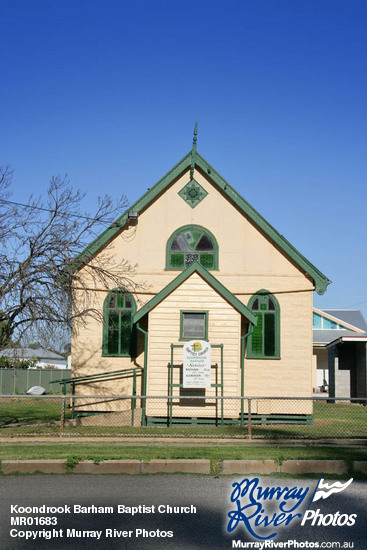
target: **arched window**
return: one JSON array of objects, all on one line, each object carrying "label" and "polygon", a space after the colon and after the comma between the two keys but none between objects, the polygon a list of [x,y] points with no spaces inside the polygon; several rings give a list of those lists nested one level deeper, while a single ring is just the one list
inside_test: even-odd
[{"label": "arched window", "polygon": [[133,318],[136,308],[136,304],[134,298],[124,289],[115,289],[108,294],[104,302],[103,313],[103,356],[134,356],[134,352],[132,349]]},{"label": "arched window", "polygon": [[276,298],[266,290],[261,290],[251,297],[248,306],[250,310],[254,312],[257,317],[257,324],[254,328],[252,333],[248,338],[247,358],[280,358],[280,311],[279,304]]},{"label": "arched window", "polygon": [[166,262],[166,269],[177,270],[183,270],[190,266],[193,262],[197,261],[205,268],[209,270],[218,269],[218,246],[215,238],[208,230],[196,225],[187,225],[177,230],[170,238],[167,243]]}]

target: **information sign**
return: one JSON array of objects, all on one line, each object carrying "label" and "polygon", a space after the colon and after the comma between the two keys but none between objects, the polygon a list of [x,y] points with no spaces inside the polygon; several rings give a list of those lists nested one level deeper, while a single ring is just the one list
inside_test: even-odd
[{"label": "information sign", "polygon": [[183,350],[183,388],[207,388],[211,387],[211,347],[208,342],[201,340],[191,340],[184,345]]}]

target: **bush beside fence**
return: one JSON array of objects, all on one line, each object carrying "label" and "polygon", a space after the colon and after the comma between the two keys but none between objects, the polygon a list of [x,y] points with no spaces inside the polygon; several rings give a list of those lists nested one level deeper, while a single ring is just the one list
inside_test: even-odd
[{"label": "bush beside fence", "polygon": [[[185,397],[181,404],[179,397],[105,396],[16,396],[0,396],[0,436],[54,435],[85,436],[193,437],[243,439],[306,439],[349,438],[367,439],[367,416],[366,399],[338,399],[336,403],[327,398],[292,398],[252,397],[212,397],[204,400],[200,397]],[[97,404],[100,410],[93,414],[93,407]],[[185,416],[185,410],[190,410],[191,416]],[[209,409],[212,416],[204,415]],[[101,411],[101,403],[107,411]]]}]

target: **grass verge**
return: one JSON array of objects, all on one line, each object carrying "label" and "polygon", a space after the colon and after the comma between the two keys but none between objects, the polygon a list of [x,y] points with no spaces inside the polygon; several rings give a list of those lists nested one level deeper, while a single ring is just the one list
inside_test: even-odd
[{"label": "grass verge", "polygon": [[69,444],[64,446],[55,444],[27,445],[20,444],[12,445],[3,444],[0,449],[0,460],[43,459],[67,459],[71,457],[76,460],[91,460],[98,462],[103,460],[124,459],[135,459],[145,461],[153,459],[208,459],[212,461],[235,460],[245,459],[250,460],[274,460],[278,463],[288,460],[303,460],[307,459],[318,460],[345,460],[349,462],[356,460],[367,460],[367,448],[345,447],[264,447],[252,447],[241,448],[234,446],[217,447],[199,446],[191,447],[169,446],[129,446],[109,443],[109,445],[92,444]]}]

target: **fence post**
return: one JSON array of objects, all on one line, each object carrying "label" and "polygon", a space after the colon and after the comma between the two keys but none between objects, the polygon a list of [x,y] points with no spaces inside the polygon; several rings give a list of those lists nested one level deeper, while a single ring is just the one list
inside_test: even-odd
[{"label": "fence post", "polygon": [[251,414],[251,400],[252,399],[248,398],[248,434],[250,441],[252,438],[252,431]]},{"label": "fence post", "polygon": [[169,394],[170,398],[169,409],[169,427],[173,426],[172,425],[173,404],[173,363],[174,351],[173,344],[171,344],[171,353],[170,374],[170,383]]},{"label": "fence post", "polygon": [[[72,401],[72,418],[75,418],[75,400],[73,396]],[[74,397],[75,393],[75,383],[72,383],[72,394]]]},{"label": "fence post", "polygon": [[60,431],[59,435],[60,437],[64,434],[63,433],[65,418],[65,399],[64,395],[61,399],[61,414]]},{"label": "fence post", "polygon": [[[134,416],[136,404],[136,399],[134,398],[132,398],[131,403],[131,425],[133,428],[134,424]],[[134,369],[133,374],[133,396],[137,395],[136,394],[136,372]]]},{"label": "fence post", "polygon": [[223,364],[223,344],[220,345],[221,359],[221,424],[223,427],[224,423],[224,406],[223,393],[224,383]]}]

